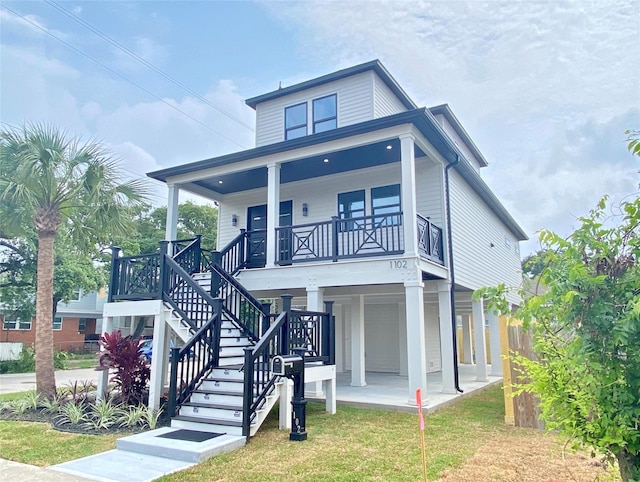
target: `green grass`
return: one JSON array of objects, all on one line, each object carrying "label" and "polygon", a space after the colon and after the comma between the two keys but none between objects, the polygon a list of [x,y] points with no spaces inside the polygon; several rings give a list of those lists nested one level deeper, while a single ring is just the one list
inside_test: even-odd
[{"label": "green grass", "polygon": [[[335,415],[326,414],[321,403],[309,403],[307,414],[308,441],[302,442],[289,442],[287,431],[278,430],[277,410],[273,411],[258,433],[247,446],[232,453],[210,459],[191,469],[164,477],[163,482],[192,481],[269,481],[298,480],[351,482],[358,481],[416,481],[422,478],[420,441],[417,414],[339,407]],[[443,469],[459,467],[475,452],[476,448],[505,430],[502,392],[498,386],[487,390],[425,417],[425,433],[428,475],[430,480],[438,479]],[[48,424],[2,421],[0,425],[0,457],[25,463],[45,466],[93,454],[113,448],[117,436],[87,436],[64,434],[51,429]]]},{"label": "green grass", "polygon": [[0,421],[0,458],[38,466],[47,466],[109,450],[115,448],[115,441],[123,434],[96,436],[65,433],[52,429],[49,423],[5,421]]}]

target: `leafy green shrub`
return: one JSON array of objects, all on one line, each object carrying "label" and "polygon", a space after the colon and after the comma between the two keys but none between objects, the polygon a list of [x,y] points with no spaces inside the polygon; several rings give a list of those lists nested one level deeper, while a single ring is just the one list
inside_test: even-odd
[{"label": "leafy green shrub", "polygon": [[90,410],[87,416],[88,420],[85,424],[86,427],[97,429],[106,429],[117,423],[119,421],[122,410],[111,398],[104,398],[97,401],[92,405],[90,406]]},{"label": "leafy green shrub", "polygon": [[144,418],[144,424],[150,429],[155,429],[157,426],[160,418],[162,414],[162,409],[155,410],[147,407],[145,407],[143,418]]},{"label": "leafy green shrub", "polygon": [[133,427],[146,424],[145,413],[148,408],[143,405],[136,405],[134,406],[130,406],[127,408],[122,409],[118,422],[120,427]]},{"label": "leafy green shrub", "polygon": [[103,349],[99,361],[99,370],[115,369],[115,375],[109,380],[115,383],[125,404],[137,404],[143,402],[148,382],[150,378],[150,370],[142,351],[138,338],[123,337],[121,331],[117,330],[111,333],[105,333],[100,339],[99,343]]},{"label": "leafy green shrub", "polygon": [[[21,352],[19,360],[0,361],[0,374],[21,373],[35,372],[35,353],[34,349],[31,345],[30,347],[24,347]],[[67,352],[54,352],[54,367],[57,369],[66,369],[67,365],[66,361],[68,357]]]},{"label": "leafy green shrub", "polygon": [[85,410],[86,407],[84,402],[77,403],[73,402],[69,402],[60,406],[58,415],[54,417],[55,421],[60,425],[69,424],[79,424],[88,420]]},{"label": "leafy green shrub", "polygon": [[61,404],[61,396],[57,395],[56,397],[51,398],[43,397],[39,404],[42,413],[49,414],[53,415],[59,411]]}]

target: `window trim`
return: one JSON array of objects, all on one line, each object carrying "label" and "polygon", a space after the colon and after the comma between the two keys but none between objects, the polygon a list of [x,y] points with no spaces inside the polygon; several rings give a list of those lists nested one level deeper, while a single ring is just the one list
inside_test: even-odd
[{"label": "window trim", "polygon": [[[87,318],[79,318],[78,323],[78,332],[80,333],[84,333],[86,330],[87,322]],[[85,324],[84,325],[84,326],[81,325]]]},{"label": "window trim", "polygon": [[[19,319],[9,320],[4,319],[2,323],[2,331],[30,331],[32,328],[32,321],[22,321]],[[8,327],[9,324],[13,324],[13,327]],[[28,325],[28,328],[23,326]]]},{"label": "window trim", "polygon": [[[62,330],[63,322],[63,317],[54,317],[52,321],[52,330],[55,331],[60,331]],[[60,320],[59,323],[59,328],[56,328],[56,320]]]},{"label": "window trim", "polygon": [[[308,135],[308,102],[304,101],[290,106],[285,107],[284,112],[284,120],[285,140],[289,140],[294,139],[298,137],[289,138],[289,132],[305,127],[305,134],[299,137],[303,137]],[[287,111],[296,107],[302,106],[302,104],[305,108],[304,123],[292,126],[287,126]]]},{"label": "window trim", "polygon": [[[312,125],[314,134],[317,132],[316,125],[331,120],[335,119],[335,127],[327,130],[332,130],[338,127],[337,119],[338,115],[338,110],[337,93],[333,93],[312,100]],[[315,115],[316,111],[315,103],[324,99],[330,98],[331,97],[335,98],[334,99],[335,115],[320,119],[316,119]]]},{"label": "window trim", "polygon": [[[366,189],[359,189],[351,191],[339,193],[337,195],[337,208],[339,227],[339,232],[351,231],[362,228],[362,223],[351,221],[344,221],[354,218],[366,217]],[[354,210],[349,209],[348,211],[341,212],[341,207],[340,196],[350,194],[354,194],[357,193],[362,193],[362,209],[358,209],[357,211],[362,211],[362,215],[353,216]],[[347,212],[350,216],[346,217]]]}]

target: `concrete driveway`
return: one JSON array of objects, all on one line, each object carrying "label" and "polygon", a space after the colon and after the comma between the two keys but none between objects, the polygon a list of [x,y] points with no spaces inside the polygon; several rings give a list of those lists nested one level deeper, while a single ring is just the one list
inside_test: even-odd
[{"label": "concrete driveway", "polygon": [[[21,392],[34,390],[36,386],[35,377],[35,373],[26,373],[24,374],[6,374],[0,375],[0,394]],[[82,382],[89,381],[96,385],[99,373],[92,368],[86,369],[59,370],[55,372],[56,386],[59,388],[71,384],[76,381]]]}]

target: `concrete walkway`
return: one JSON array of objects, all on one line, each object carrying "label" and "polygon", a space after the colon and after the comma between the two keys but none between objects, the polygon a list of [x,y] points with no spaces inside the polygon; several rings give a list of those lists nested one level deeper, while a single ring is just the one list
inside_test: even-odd
[{"label": "concrete walkway", "polygon": [[[34,390],[36,386],[35,373],[25,373],[23,374],[6,374],[0,375],[0,394],[23,392],[25,391]],[[89,381],[96,385],[99,373],[92,368],[86,369],[59,370],[55,371],[56,385],[58,388],[66,386],[76,381],[80,382]]]},{"label": "concrete walkway", "polygon": [[56,471],[46,468],[38,467],[2,459],[0,459],[0,480],[6,481],[33,482],[77,482],[91,480],[85,478]]}]

